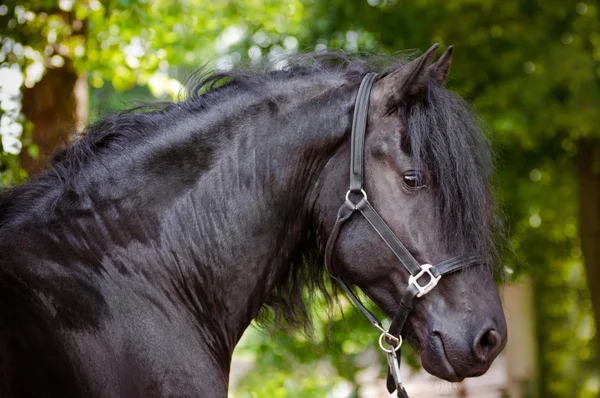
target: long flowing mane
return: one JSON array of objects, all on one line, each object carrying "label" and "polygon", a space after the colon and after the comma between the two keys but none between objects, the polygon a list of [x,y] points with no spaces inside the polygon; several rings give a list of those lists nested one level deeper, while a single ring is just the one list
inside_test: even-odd
[{"label": "long flowing mane", "polygon": [[[282,84],[295,79],[322,81],[325,76],[337,76],[357,84],[367,71],[376,71],[384,75],[409,59],[396,60],[393,66],[379,58],[352,57],[338,53],[322,55],[311,54],[286,60],[287,66],[277,71],[263,67],[243,68],[196,77],[187,89],[188,97],[176,102],[163,102],[105,116],[87,128],[80,138],[55,155],[49,169],[26,184],[6,190],[0,194],[0,237],[12,225],[28,222],[42,223],[58,204],[85,198],[93,168],[112,160],[161,132],[183,116],[193,114],[206,126],[197,141],[199,154],[197,168],[202,172],[210,169],[215,151],[228,138],[209,126],[216,124],[215,108],[220,110],[220,118],[226,118],[230,107],[235,107],[235,99],[243,95],[268,99],[276,104],[278,100],[266,89],[273,83]],[[406,109],[408,124],[408,142],[417,164],[426,166],[434,178],[443,222],[445,244],[465,252],[475,252],[492,262],[494,255],[493,229],[496,225],[489,183],[492,166],[488,142],[482,131],[482,125],[466,103],[442,87],[431,84],[426,95],[410,104]],[[276,319],[280,319],[293,326],[309,324],[309,309],[304,292],[324,291],[327,297],[324,280],[325,272],[316,251],[305,250],[297,253],[287,275],[273,292],[266,305],[273,309]],[[314,247],[314,237],[306,237],[306,247]]]}]

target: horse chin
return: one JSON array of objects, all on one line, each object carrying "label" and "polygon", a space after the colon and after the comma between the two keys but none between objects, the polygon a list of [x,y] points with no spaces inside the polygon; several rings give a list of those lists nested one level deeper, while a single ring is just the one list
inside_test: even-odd
[{"label": "horse chin", "polygon": [[424,369],[429,373],[444,380],[451,382],[461,382],[466,377],[458,375],[455,369],[452,365],[446,354],[443,342],[440,336],[435,334],[430,337],[430,341],[428,346],[421,352],[421,362]]}]

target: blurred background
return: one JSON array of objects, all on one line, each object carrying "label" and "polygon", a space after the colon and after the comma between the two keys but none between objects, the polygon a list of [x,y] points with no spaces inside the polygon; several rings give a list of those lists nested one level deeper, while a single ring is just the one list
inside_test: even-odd
[{"label": "blurred background", "polygon": [[[189,74],[205,64],[216,70],[228,70],[240,62],[266,61],[285,68],[284,57],[298,52],[339,50],[391,54],[408,49],[423,51],[436,42],[455,47],[449,87],[470,101],[488,125],[496,155],[495,190],[508,228],[510,247],[503,261],[507,277],[501,287],[510,328],[509,345],[486,376],[451,386],[423,374],[414,354],[405,355],[404,371],[411,396],[512,397],[597,397],[600,390],[600,350],[595,327],[600,315],[600,1],[544,0],[215,0],[10,0],[0,4],[0,185],[19,184],[43,168],[49,154],[103,114],[151,100],[177,98]],[[231,397],[358,397],[387,396],[384,389],[384,356],[376,351],[377,332],[342,298],[342,311],[333,311],[331,326],[325,306],[315,312],[315,338],[251,327],[236,350],[232,373]]]}]

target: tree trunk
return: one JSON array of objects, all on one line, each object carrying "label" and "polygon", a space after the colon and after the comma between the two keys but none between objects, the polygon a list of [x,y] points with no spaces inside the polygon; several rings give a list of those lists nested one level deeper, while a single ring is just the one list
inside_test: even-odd
[{"label": "tree trunk", "polygon": [[576,163],[579,180],[579,229],[582,249],[587,275],[587,279],[592,301],[596,327],[595,352],[597,363],[600,364],[600,321],[600,140],[590,140],[581,140],[578,146],[578,151],[576,157]]},{"label": "tree trunk", "polygon": [[32,175],[37,174],[47,166],[51,154],[66,143],[73,132],[85,124],[87,116],[87,85],[84,76],[78,78],[70,60],[66,59],[65,65],[60,68],[48,69],[40,82],[31,88],[25,88],[23,92],[23,113],[28,120],[33,123],[32,141],[39,149],[37,157],[33,157],[26,149],[20,155],[21,166]]}]

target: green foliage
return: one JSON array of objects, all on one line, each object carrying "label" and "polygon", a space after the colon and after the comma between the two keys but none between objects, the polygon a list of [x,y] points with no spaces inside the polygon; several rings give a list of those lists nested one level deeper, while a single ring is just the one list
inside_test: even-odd
[{"label": "green foliage", "polygon": [[356,391],[357,384],[354,380],[358,372],[368,366],[379,365],[382,375],[386,372],[385,357],[378,351],[377,340],[379,334],[349,302],[344,300],[339,302],[335,310],[327,310],[322,300],[314,313],[314,335],[309,337],[301,333],[289,333],[261,328],[254,326],[245,334],[236,351],[236,360],[251,359],[255,361],[255,365],[234,391],[233,396],[244,397],[254,393],[258,396],[303,397],[320,397],[337,388],[344,388]]},{"label": "green foliage", "polygon": [[[31,87],[40,80],[46,68],[74,67],[78,73],[88,73],[92,88],[100,88],[108,81],[118,92],[140,85],[148,85],[156,97],[177,96],[182,87],[181,83],[191,72],[215,59],[214,67],[226,68],[249,54],[254,57],[294,50],[298,43],[293,35],[305,28],[300,22],[302,2],[294,0],[280,1],[237,1],[217,2],[205,0],[178,2],[167,0],[115,0],[103,1],[66,0],[58,1],[42,0],[24,1],[11,0],[0,6],[0,72],[4,77],[7,71],[16,67],[23,76],[22,86]],[[15,122],[19,115],[12,115]]]},{"label": "green foliage", "polygon": [[[26,172],[19,165],[19,160],[17,155],[2,152],[0,155],[0,187],[6,186],[10,186],[24,182],[25,182],[28,176]],[[0,150],[1,148],[1,144],[0,142]]]},{"label": "green foliage", "polygon": [[560,149],[560,137],[553,137],[529,151],[516,145],[502,148],[501,163],[512,165],[499,173],[498,183],[508,216],[511,220],[511,239],[516,256],[509,259],[507,265],[514,279],[530,274],[535,291],[534,300],[536,317],[541,377],[539,396],[566,396],[581,397],[592,396],[597,393],[598,366],[595,360],[592,341],[595,337],[595,329],[577,230],[576,183],[571,159]]}]

